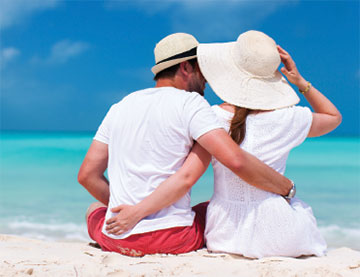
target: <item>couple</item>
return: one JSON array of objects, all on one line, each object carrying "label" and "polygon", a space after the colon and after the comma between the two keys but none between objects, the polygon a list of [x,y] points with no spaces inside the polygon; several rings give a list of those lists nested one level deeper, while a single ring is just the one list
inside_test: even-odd
[{"label": "couple", "polygon": [[[78,180],[99,202],[90,205],[86,215],[89,235],[106,251],[112,251],[131,256],[139,256],[156,253],[183,253],[202,248],[205,244],[210,251],[234,253],[253,258],[277,256],[325,255],[326,243],[320,234],[310,207],[295,197],[296,189],[294,183],[282,175],[285,170],[286,160],[290,150],[303,142],[306,137],[321,136],[335,129],[341,123],[341,114],[331,102],[300,75],[290,55],[265,34],[257,31],[249,31],[240,35],[235,43],[200,44],[190,34],[178,33],[167,36],[157,44],[154,51],[156,64],[152,69],[156,83],[155,87],[134,92],[112,106],[100,126],[79,171]],[[214,170],[214,194],[210,201],[190,208],[190,190],[207,168],[211,160]],[[219,106],[210,107],[203,97],[206,80],[224,103]],[[299,98],[278,70],[281,61],[285,65],[281,70],[290,82],[297,86],[314,110],[297,106]],[[108,179],[103,175],[107,168]]]}]

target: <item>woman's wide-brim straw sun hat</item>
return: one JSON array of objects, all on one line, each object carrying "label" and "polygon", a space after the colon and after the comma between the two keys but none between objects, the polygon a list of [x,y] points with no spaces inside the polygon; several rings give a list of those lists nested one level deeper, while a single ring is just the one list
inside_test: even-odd
[{"label": "woman's wide-brim straw sun hat", "polygon": [[154,51],[156,65],[152,67],[152,71],[155,75],[161,71],[165,69],[190,59],[196,58],[196,49],[199,43],[192,35],[184,33],[174,33],[164,38],[156,44]]},{"label": "woman's wide-brim straw sun hat", "polygon": [[278,70],[281,61],[275,41],[264,33],[257,31],[249,31],[240,35],[236,42],[200,44],[197,49],[197,57],[201,71],[207,81],[213,90],[223,101],[237,106],[251,109],[266,110],[278,109],[296,105],[300,100],[296,93]]}]

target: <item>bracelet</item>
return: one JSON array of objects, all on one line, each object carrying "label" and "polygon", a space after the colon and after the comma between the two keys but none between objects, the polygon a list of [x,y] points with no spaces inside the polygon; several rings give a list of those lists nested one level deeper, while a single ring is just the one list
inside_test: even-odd
[{"label": "bracelet", "polygon": [[304,95],[306,93],[309,91],[312,85],[310,82],[307,82],[307,86],[304,91],[301,91],[299,88],[299,92]]}]

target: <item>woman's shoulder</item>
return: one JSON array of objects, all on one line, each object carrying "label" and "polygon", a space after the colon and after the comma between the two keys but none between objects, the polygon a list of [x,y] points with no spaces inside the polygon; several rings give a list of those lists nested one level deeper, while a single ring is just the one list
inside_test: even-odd
[{"label": "woman's shoulder", "polygon": [[279,122],[287,121],[291,121],[295,118],[307,117],[311,115],[312,114],[311,110],[307,107],[299,106],[290,106],[292,107],[288,107],[275,110],[257,113],[253,113],[249,115],[249,118],[253,118],[257,120],[276,120]]},{"label": "woman's shoulder", "polygon": [[303,106],[299,106],[295,105],[296,106],[292,106],[276,110],[274,110],[280,113],[307,113],[312,111],[307,107]]},{"label": "woman's shoulder", "polygon": [[231,120],[234,114],[234,113],[227,110],[226,110],[219,105],[215,105],[211,106],[211,107],[217,116],[219,117],[227,120]]}]

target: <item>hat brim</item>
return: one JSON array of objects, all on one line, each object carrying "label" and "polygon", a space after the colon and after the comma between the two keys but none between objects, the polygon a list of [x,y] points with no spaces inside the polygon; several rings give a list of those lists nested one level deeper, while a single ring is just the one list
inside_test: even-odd
[{"label": "hat brim", "polygon": [[224,101],[237,106],[251,109],[268,110],[278,109],[295,105],[300,101],[299,97],[279,71],[276,71],[273,77],[268,78],[264,78],[257,76],[253,76],[239,68],[235,63],[232,54],[232,50],[236,42],[230,42],[228,43],[219,43],[199,44],[197,51],[197,56],[200,69],[203,75],[215,93]]},{"label": "hat brim", "polygon": [[192,55],[194,56],[189,56],[182,58],[171,60],[157,64],[158,65],[153,66],[151,70],[153,73],[155,75],[161,71],[165,69],[180,63],[197,57],[196,55]]}]

